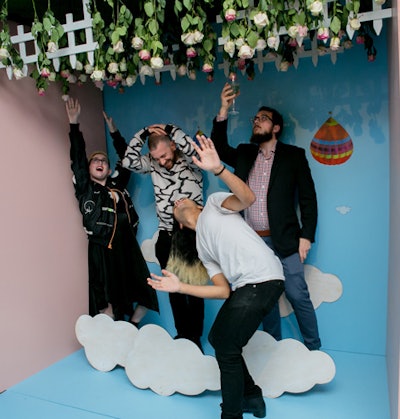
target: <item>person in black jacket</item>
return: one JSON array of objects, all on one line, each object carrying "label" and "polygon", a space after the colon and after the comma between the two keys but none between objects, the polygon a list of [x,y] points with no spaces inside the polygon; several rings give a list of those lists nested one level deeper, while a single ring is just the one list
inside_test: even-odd
[{"label": "person in black jacket", "polygon": [[[112,176],[108,156],[104,151],[96,151],[87,159],[84,139],[79,127],[80,105],[77,100],[69,99],[66,103],[66,110],[70,125],[70,148],[71,166],[74,176],[75,193],[83,219],[83,225],[89,241],[88,256],[89,278],[89,314],[93,316],[99,313],[106,313],[116,320],[124,320],[127,314],[131,323],[137,326],[149,309],[159,311],[156,293],[147,286],[149,271],[136,238],[139,219],[126,187],[130,177],[130,171],[122,167],[119,160]],[[114,141],[114,146],[120,158],[124,156],[126,146],[125,142],[118,143]]]},{"label": "person in black jacket", "polygon": [[[305,345],[311,350],[319,349],[321,345],[316,317],[304,276],[304,262],[314,240],[317,222],[317,201],[315,187],[304,149],[278,141],[283,129],[283,118],[275,109],[262,106],[252,120],[253,128],[249,144],[241,144],[235,149],[228,144],[227,129],[227,120],[229,108],[235,96],[229,84],[225,84],[221,93],[221,106],[218,114],[214,120],[211,137],[222,160],[233,168],[236,174],[250,186],[257,198],[256,202],[244,212],[245,220],[263,239],[268,246],[273,249],[282,262],[285,276],[285,294],[293,308]],[[275,308],[263,321],[263,329],[278,340],[282,339],[279,309],[278,303]],[[296,213],[299,208],[300,220]]]}]

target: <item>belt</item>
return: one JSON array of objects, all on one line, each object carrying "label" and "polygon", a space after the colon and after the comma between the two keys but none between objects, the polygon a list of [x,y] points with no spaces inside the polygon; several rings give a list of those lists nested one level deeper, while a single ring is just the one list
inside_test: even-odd
[{"label": "belt", "polygon": [[256,233],[261,237],[266,237],[271,236],[271,234],[270,230],[260,230],[262,231],[255,230]]}]

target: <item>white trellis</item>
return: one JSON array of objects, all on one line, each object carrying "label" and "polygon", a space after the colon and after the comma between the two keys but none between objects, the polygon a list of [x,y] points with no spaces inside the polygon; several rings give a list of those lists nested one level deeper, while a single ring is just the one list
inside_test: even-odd
[{"label": "white trellis", "polygon": [[[63,29],[67,36],[68,42],[68,46],[61,48],[54,53],[47,53],[47,57],[52,60],[55,70],[58,71],[60,64],[60,57],[69,56],[69,60],[72,68],[75,69],[77,60],[76,55],[80,53],[87,53],[89,63],[93,65],[94,61],[94,52],[98,46],[97,42],[93,42],[92,19],[88,11],[88,6],[89,0],[82,0],[83,13],[84,19],[79,21],[74,21],[72,13],[66,14],[66,23],[62,25]],[[37,62],[39,51],[38,46],[31,32],[24,32],[24,25],[17,25],[17,35],[11,37],[11,41],[14,45],[18,45],[19,54],[24,63],[23,72],[26,77],[27,74],[27,66],[28,64]],[[86,42],[77,46],[74,31],[80,31],[85,30],[85,36]],[[27,55],[27,44],[34,44],[34,53]],[[12,77],[12,70],[11,66],[7,66],[6,71],[10,81]],[[6,67],[0,63],[0,69]]]},{"label": "white trellis", "polygon": [[[296,69],[299,63],[299,59],[304,58],[311,58],[314,66],[317,66],[319,56],[330,54],[332,63],[336,63],[337,54],[343,52],[344,48],[340,47],[335,51],[328,48],[324,51],[318,48],[318,44],[315,36],[308,51],[298,47],[294,56],[294,65]],[[383,19],[392,17],[392,8],[384,9],[374,1],[372,1],[373,6],[371,11],[360,13],[357,16],[360,22],[365,22],[372,21],[375,32],[379,35],[383,26]],[[279,69],[282,58],[281,56],[271,54],[263,55],[262,51],[257,51],[253,61],[257,66],[260,73],[263,71],[263,66],[265,62],[275,62],[276,69]],[[330,22],[328,15],[328,4],[335,0],[327,0],[325,4],[323,13],[324,17],[323,25],[329,28]],[[228,76],[230,65],[228,61],[225,61],[217,67],[223,69],[226,76]],[[354,36],[354,31],[348,23],[346,30],[350,40]],[[241,19],[246,18],[246,11],[242,10],[237,13],[237,19]],[[218,44],[222,50],[223,45],[227,42],[227,38],[219,37]],[[288,34],[285,27],[280,27],[278,33],[280,36]],[[223,23],[222,19],[218,14],[217,19],[217,23]],[[254,1],[249,1],[250,7],[254,7]],[[350,0],[346,0],[346,3],[350,3]]]}]

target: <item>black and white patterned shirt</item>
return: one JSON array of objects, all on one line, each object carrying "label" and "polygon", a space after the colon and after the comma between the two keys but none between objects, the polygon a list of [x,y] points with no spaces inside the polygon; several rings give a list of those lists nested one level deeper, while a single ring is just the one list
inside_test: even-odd
[{"label": "black and white patterned shirt", "polygon": [[134,135],[129,144],[122,162],[123,166],[137,173],[150,173],[154,189],[157,216],[159,220],[159,229],[163,230],[172,231],[173,225],[173,210],[175,201],[185,197],[194,200],[198,205],[203,205],[203,178],[201,170],[193,163],[192,158],[196,153],[192,145],[192,139],[188,136],[179,128],[169,124],[168,129],[170,137],[175,143],[177,148],[181,153],[173,167],[169,170],[159,165],[156,160],[151,157],[150,153],[142,154],[142,149],[146,141],[148,134],[147,128],[143,129]]}]

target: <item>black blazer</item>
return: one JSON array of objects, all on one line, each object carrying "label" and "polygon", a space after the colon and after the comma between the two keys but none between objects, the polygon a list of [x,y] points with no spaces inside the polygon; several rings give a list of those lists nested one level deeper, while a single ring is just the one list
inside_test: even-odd
[{"label": "black blazer", "polygon": [[[317,222],[317,201],[314,183],[304,149],[278,141],[273,162],[267,196],[268,214],[272,240],[276,250],[281,257],[286,257],[298,251],[300,236],[314,242]],[[218,122],[214,119],[211,137],[222,161],[234,168],[235,174],[246,182],[258,154],[259,146],[255,144],[241,144],[235,149],[228,144],[227,131],[227,120]],[[299,216],[296,214],[299,208]]]}]

